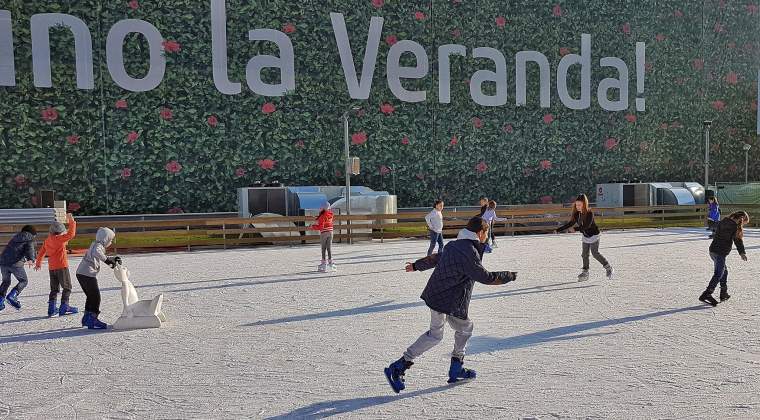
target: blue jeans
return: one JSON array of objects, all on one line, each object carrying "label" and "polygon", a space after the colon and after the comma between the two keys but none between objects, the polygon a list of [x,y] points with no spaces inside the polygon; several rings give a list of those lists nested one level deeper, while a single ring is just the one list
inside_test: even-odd
[{"label": "blue jeans", "polygon": [[439,247],[438,253],[442,252],[444,245],[443,240],[442,233],[438,233],[431,230],[429,230],[430,245],[427,254],[428,256],[432,254],[435,247],[437,243]]},{"label": "blue jeans", "polygon": [[706,292],[712,294],[718,284],[720,284],[721,289],[727,290],[727,282],[728,270],[726,264],[726,256],[718,255],[710,252],[710,256],[714,263],[714,273],[707,287]]},{"label": "blue jeans", "polygon": [[15,288],[19,294],[28,285],[28,279],[25,271],[23,265],[15,265],[13,266],[0,266],[0,271],[2,278],[2,283],[0,283],[0,296],[4,298],[11,283],[11,275],[14,275],[19,282]]}]

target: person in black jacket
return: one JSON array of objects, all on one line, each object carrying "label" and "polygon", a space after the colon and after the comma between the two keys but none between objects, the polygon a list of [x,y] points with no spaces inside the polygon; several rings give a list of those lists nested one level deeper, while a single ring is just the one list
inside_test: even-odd
[{"label": "person in black jacket", "polygon": [[595,223],[593,213],[589,206],[588,198],[584,193],[577,197],[573,207],[571,220],[554,231],[557,233],[564,231],[577,225],[576,230],[582,232],[582,256],[583,266],[582,271],[578,277],[578,281],[584,281],[589,279],[589,252],[604,266],[608,279],[612,279],[614,274],[614,270],[607,260],[599,253],[600,235],[600,231]]},{"label": "person in black jacket", "polygon": [[[18,299],[18,295],[24,290],[28,283],[28,278],[24,269],[24,263],[34,261],[36,257],[35,245],[36,229],[30,225],[25,225],[21,231],[12,237],[0,256],[0,271],[2,278],[0,285],[0,311],[5,308],[5,299],[12,306],[17,309],[21,309],[21,304]],[[19,282],[6,297],[6,293],[11,283],[11,275],[14,275]]]},{"label": "person in black jacket", "polygon": [[455,240],[450,242],[444,247],[444,251],[407,264],[406,271],[422,271],[435,268],[421,296],[431,311],[431,325],[429,330],[423,334],[404,352],[403,356],[385,369],[385,375],[396,394],[405,388],[404,379],[405,371],[413,364],[413,360],[439,343],[443,339],[445,321],[455,330],[455,342],[449,372],[449,383],[475,378],[476,374],[473,370],[463,368],[463,360],[466,344],[473,332],[473,322],[467,317],[473,287],[475,282],[491,285],[501,285],[515,280],[516,273],[507,271],[499,272],[488,272],[481,263],[484,250],[484,244],[488,237],[488,223],[480,217],[473,217]]},{"label": "person in black jacket", "polygon": [[747,213],[743,211],[739,211],[733,213],[719,222],[716,227],[713,239],[709,249],[711,259],[714,261],[714,273],[705,290],[699,297],[700,301],[716,306],[718,303],[712,295],[717,285],[720,284],[720,302],[727,301],[730,297],[727,291],[727,283],[728,269],[726,265],[726,258],[730,253],[734,243],[742,260],[747,261],[747,258],[743,242],[743,225],[749,223],[749,217]]}]

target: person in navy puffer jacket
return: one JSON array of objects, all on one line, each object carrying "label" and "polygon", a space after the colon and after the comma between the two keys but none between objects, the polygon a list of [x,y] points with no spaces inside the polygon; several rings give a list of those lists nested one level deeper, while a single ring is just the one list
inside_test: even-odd
[{"label": "person in navy puffer jacket", "polygon": [[[0,283],[0,311],[5,308],[5,299],[12,306],[17,309],[21,309],[21,304],[18,299],[18,295],[24,290],[28,283],[28,278],[24,269],[24,263],[27,261],[31,262],[35,260],[36,256],[36,249],[35,238],[37,233],[35,228],[30,225],[25,225],[21,231],[12,237],[0,256],[0,270],[2,277],[2,283]],[[6,297],[7,290],[10,287],[12,274],[19,282]]]},{"label": "person in navy puffer jacket", "polygon": [[463,360],[466,344],[473,332],[473,322],[467,317],[473,286],[477,282],[489,285],[501,285],[515,280],[517,273],[508,271],[498,272],[488,272],[482,264],[485,243],[488,238],[489,224],[480,217],[473,217],[459,234],[456,240],[449,242],[444,248],[444,252],[429,256],[412,263],[407,263],[406,271],[422,271],[435,268],[421,296],[431,311],[431,322],[430,329],[419,337],[406,351],[401,358],[385,369],[385,374],[393,390],[397,393],[404,389],[404,373],[413,364],[413,360],[442,341],[446,321],[455,331],[455,340],[449,372],[449,383],[457,382],[463,379],[472,379],[476,376],[474,370],[463,368]]}]

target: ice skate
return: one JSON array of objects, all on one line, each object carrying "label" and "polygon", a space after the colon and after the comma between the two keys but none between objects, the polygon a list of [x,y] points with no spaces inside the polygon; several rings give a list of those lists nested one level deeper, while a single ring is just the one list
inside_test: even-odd
[{"label": "ice skate", "polygon": [[407,361],[402,357],[383,370],[390,385],[396,394],[405,388],[405,371],[414,364],[413,362]]},{"label": "ice skate", "polygon": [[714,307],[718,305],[718,301],[713,297],[711,293],[710,293],[706,291],[700,295],[699,300],[710,305]]},{"label": "ice skate", "polygon": [[54,300],[48,302],[48,311],[47,313],[48,317],[51,317],[55,315],[58,311],[58,309],[56,305],[56,301]]},{"label": "ice skate", "polygon": [[5,302],[5,297],[0,296],[0,311],[1,311],[5,309],[5,305],[4,300]]},{"label": "ice skate", "polygon": [[456,383],[465,380],[471,380],[476,378],[476,371],[469,369],[463,367],[463,359],[452,357],[449,372],[449,376],[448,383]]},{"label": "ice skate", "polygon": [[587,281],[589,278],[589,271],[588,269],[584,269],[578,276],[578,281],[580,282]]},{"label": "ice skate", "polygon": [[87,312],[83,318],[83,324],[89,329],[107,329],[108,325],[99,320],[97,314],[91,312]]},{"label": "ice skate", "polygon": [[604,267],[606,271],[606,275],[608,279],[612,280],[614,276],[614,270],[612,266],[610,265],[608,265]]},{"label": "ice skate", "polygon": [[324,262],[322,262],[318,267],[318,272],[319,272],[323,273],[327,271],[327,264]]},{"label": "ice skate", "polygon": [[731,296],[728,294],[727,289],[721,288],[719,298],[721,303],[722,302],[729,300]]},{"label": "ice skate", "polygon": [[66,303],[61,303],[61,305],[58,312],[59,316],[62,316],[76,314],[78,313],[78,308],[71,306],[70,306]]},{"label": "ice skate", "polygon": [[337,265],[332,262],[330,262],[327,266],[328,270],[333,272],[337,272]]},{"label": "ice skate", "polygon": [[15,288],[7,295],[6,299],[9,304],[16,309],[19,310],[21,309],[21,304],[18,300],[18,292]]}]

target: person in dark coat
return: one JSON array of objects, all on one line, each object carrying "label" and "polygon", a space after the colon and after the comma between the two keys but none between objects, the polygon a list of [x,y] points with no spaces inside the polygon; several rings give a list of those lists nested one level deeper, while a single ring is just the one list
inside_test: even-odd
[{"label": "person in dark coat", "polygon": [[[18,299],[18,295],[24,290],[28,283],[28,278],[24,269],[24,263],[34,261],[36,257],[36,249],[35,238],[37,233],[35,228],[30,225],[25,225],[21,231],[12,237],[0,256],[0,271],[2,278],[0,285],[0,311],[5,308],[5,299],[12,306],[17,309],[21,309],[21,305]],[[6,297],[6,294],[11,283],[11,277],[13,274],[19,282]]]},{"label": "person in dark coat", "polygon": [[464,379],[471,379],[476,377],[474,370],[463,368],[463,360],[466,344],[473,332],[473,322],[467,317],[473,286],[477,282],[489,285],[501,285],[515,280],[516,272],[489,272],[482,265],[484,245],[488,238],[488,223],[480,217],[473,217],[455,240],[450,242],[444,247],[444,251],[407,264],[406,271],[422,271],[435,268],[421,296],[431,312],[431,328],[419,337],[406,351],[400,359],[392,363],[384,372],[392,388],[397,393],[404,389],[404,373],[413,364],[413,360],[439,343],[443,339],[445,321],[455,330],[455,341],[449,373],[449,384]]},{"label": "person in dark coat", "polygon": [[743,211],[739,211],[733,213],[719,222],[716,227],[712,242],[709,249],[710,256],[714,263],[714,273],[705,290],[699,297],[700,301],[716,306],[718,303],[712,295],[718,284],[720,284],[720,302],[727,301],[730,297],[727,290],[727,283],[728,269],[726,265],[726,259],[735,243],[737,251],[743,261],[747,261],[747,258],[743,242],[743,226],[749,222],[749,215]]},{"label": "person in dark coat", "polygon": [[605,267],[607,279],[612,279],[614,274],[614,270],[610,264],[600,253],[599,249],[601,234],[599,229],[594,220],[594,215],[586,195],[581,193],[576,199],[572,211],[572,215],[570,221],[555,230],[557,234],[573,227],[578,231],[582,233],[582,271],[578,276],[578,281],[585,281],[589,279],[589,254],[593,255],[596,260]]}]

